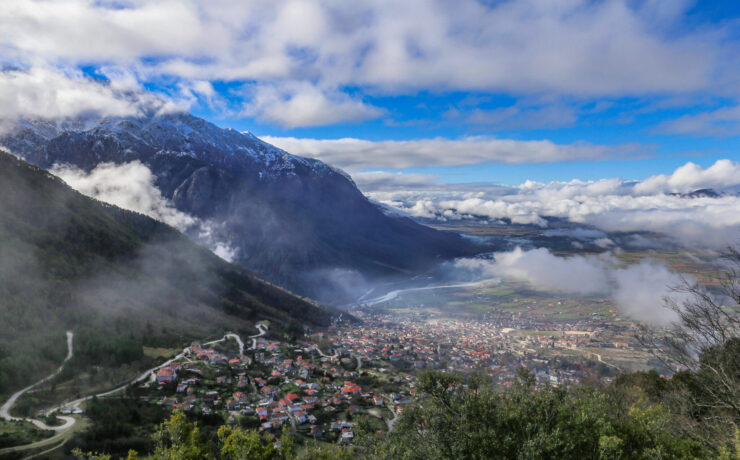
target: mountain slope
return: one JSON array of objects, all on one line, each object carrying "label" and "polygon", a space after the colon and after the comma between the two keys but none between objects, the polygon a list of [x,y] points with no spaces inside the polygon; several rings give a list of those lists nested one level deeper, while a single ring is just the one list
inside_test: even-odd
[{"label": "mountain slope", "polygon": [[269,319],[275,331],[291,327],[302,331],[302,326],[328,325],[331,319],[330,312],[252,276],[236,266],[224,261],[170,227],[145,216],[104,204],[75,192],[59,179],[4,152],[0,152],[0,313],[4,327],[0,329],[0,395],[47,372],[61,361],[65,353],[64,330],[75,329],[79,360],[95,364],[126,365],[141,357],[141,347],[180,344],[185,340],[200,338],[226,329],[254,333],[254,322]]},{"label": "mountain slope", "polygon": [[476,250],[457,234],[430,229],[404,217],[387,215],[361,193],[347,175],[319,161],[293,156],[248,134],[221,128],[189,114],[171,114],[140,118],[120,118],[91,122],[67,122],[61,125],[47,122],[23,123],[14,134],[0,139],[0,143],[34,164],[47,169],[55,163],[68,163],[89,171],[102,161],[120,163],[136,160],[144,162],[157,177],[156,185],[181,211],[219,223],[216,236],[238,249],[236,262],[257,272],[262,276],[304,294],[326,298],[328,294],[319,290],[331,285],[331,276],[324,276],[333,269],[357,270],[369,277],[381,277],[423,270],[446,258],[471,254]]}]

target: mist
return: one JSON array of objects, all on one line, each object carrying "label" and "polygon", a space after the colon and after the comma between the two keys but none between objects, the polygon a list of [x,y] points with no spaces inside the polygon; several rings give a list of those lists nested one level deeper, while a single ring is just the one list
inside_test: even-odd
[{"label": "mist", "polygon": [[214,222],[201,219],[178,210],[160,191],[155,184],[156,177],[146,165],[137,160],[124,164],[101,163],[88,172],[74,166],[56,164],[50,169],[51,173],[61,178],[72,188],[85,195],[118,207],[143,214],[165,223],[184,233],[194,236],[197,240],[208,247],[218,256],[228,261],[233,261],[239,252],[229,244],[216,236],[219,225]]},{"label": "mist", "polygon": [[[677,321],[677,314],[665,306],[664,299],[669,297],[681,303],[682,297],[671,289],[682,284],[685,278],[671,271],[664,265],[652,260],[644,260],[639,263],[625,266],[611,253],[596,255],[561,257],[552,254],[547,248],[524,250],[518,247],[512,251],[495,253],[492,259],[475,258],[457,260],[446,266],[453,272],[462,272],[483,278],[505,279],[523,282],[538,290],[586,296],[603,296],[611,298],[620,313],[632,318],[652,325],[665,326]],[[458,279],[460,273],[454,273]]]}]

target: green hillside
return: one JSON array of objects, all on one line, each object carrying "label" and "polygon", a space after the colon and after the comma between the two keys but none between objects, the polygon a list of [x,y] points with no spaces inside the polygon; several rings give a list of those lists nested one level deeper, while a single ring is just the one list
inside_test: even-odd
[{"label": "green hillside", "polygon": [[271,321],[273,331],[302,331],[302,327],[326,325],[330,322],[330,312],[265,282],[224,261],[170,227],[145,216],[102,203],[78,194],[59,179],[4,152],[0,152],[0,317],[0,396],[48,373],[60,364],[66,353],[65,330],[75,330],[76,357],[70,367],[134,365],[144,359],[143,346],[177,346],[189,340],[215,334],[227,329],[248,334],[256,333],[253,323],[265,319]]}]

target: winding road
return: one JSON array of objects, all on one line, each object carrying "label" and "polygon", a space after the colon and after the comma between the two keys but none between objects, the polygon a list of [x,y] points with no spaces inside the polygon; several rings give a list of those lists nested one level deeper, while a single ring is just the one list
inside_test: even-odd
[{"label": "winding road", "polygon": [[259,330],[259,333],[255,335],[251,336],[248,337],[252,339],[252,345],[250,349],[251,350],[255,350],[257,346],[257,338],[266,334],[267,328],[264,324],[259,324],[255,327]]},{"label": "winding road", "polygon": [[338,357],[338,353],[336,349],[332,349],[332,351],[335,353],[332,355],[328,355],[322,352],[322,350],[317,346],[315,346],[315,348],[322,357],[330,358],[334,358]]},{"label": "winding road", "polygon": [[[0,449],[0,454],[14,450],[27,450],[48,445],[60,439],[63,434],[72,429],[77,421],[73,416],[57,416],[65,422],[58,426],[49,426],[37,419],[13,417],[9,412],[20,396],[37,386],[51,379],[60,373],[67,362],[74,356],[73,349],[73,341],[74,335],[72,331],[67,331],[67,337],[68,354],[63,363],[56,372],[33,384],[13,394],[0,408],[0,418],[10,421],[27,421],[44,430],[52,430],[57,432],[57,436],[26,445]],[[189,345],[179,354],[163,363],[144,372],[140,375],[112,389],[60,404],[43,412],[46,416],[56,411],[65,409],[74,410],[79,410],[82,403],[95,397],[102,397],[117,393],[131,386],[151,378],[155,378],[156,371],[169,365],[175,361],[185,357],[190,351]],[[234,339],[239,345],[240,355],[244,350],[244,343],[238,335],[233,333],[228,333],[221,339],[207,343],[208,344],[220,342],[230,338]],[[256,338],[265,335],[268,327],[260,323],[257,327],[259,333],[250,337],[253,341],[253,349],[256,348]]]},{"label": "winding road", "polygon": [[74,356],[73,349],[73,342],[74,334],[71,330],[66,332],[68,353],[63,362],[56,372],[33,384],[13,394],[0,408],[0,417],[9,421],[27,421],[39,428],[44,430],[65,431],[71,427],[75,422],[74,417],[64,416],[58,416],[65,422],[60,426],[50,426],[39,420],[27,418],[14,417],[10,415],[10,410],[20,396],[37,386],[57,376],[63,369],[65,364]]},{"label": "winding road", "polygon": [[244,350],[244,343],[241,338],[237,334],[231,333],[227,333],[224,337],[218,340],[213,341],[205,343],[204,345],[211,345],[213,344],[222,342],[229,338],[233,339],[237,342],[239,349],[239,354],[243,356]]}]

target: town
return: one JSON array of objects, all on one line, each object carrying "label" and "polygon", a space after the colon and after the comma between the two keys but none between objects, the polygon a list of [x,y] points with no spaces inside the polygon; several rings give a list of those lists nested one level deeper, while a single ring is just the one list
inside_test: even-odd
[{"label": "town", "polygon": [[178,357],[157,370],[149,381],[136,387],[133,393],[147,402],[191,413],[221,416],[225,422],[260,430],[265,436],[277,439],[285,427],[301,438],[351,445],[358,429],[379,433],[391,431],[398,415],[414,405],[416,394],[415,382],[419,373],[426,369],[465,373],[482,372],[499,388],[512,386],[523,368],[529,370],[537,385],[575,385],[586,381],[609,380],[619,368],[644,359],[650,354],[634,338],[635,324],[604,320],[600,315],[585,315],[581,318],[556,321],[550,315],[531,315],[497,310],[479,314],[476,318],[438,317],[410,309],[395,313],[386,309],[356,306],[351,312],[360,322],[337,322],[325,331],[306,331],[303,337],[290,343],[263,335],[267,325],[260,325],[261,334],[251,338],[251,346],[245,347],[238,336],[230,334],[218,341],[192,344]]}]

